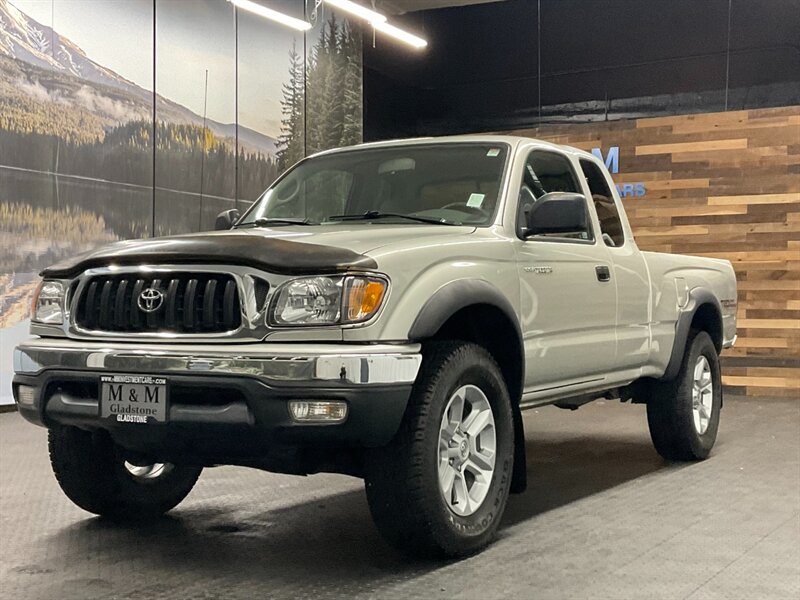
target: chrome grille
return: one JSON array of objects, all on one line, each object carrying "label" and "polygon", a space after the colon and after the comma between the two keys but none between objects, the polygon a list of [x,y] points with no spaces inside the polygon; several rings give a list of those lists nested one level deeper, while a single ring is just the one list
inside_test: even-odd
[{"label": "chrome grille", "polygon": [[76,325],[83,330],[128,333],[149,333],[204,334],[229,332],[239,328],[243,319],[239,291],[234,277],[225,273],[189,273],[175,272],[146,274],[140,272],[92,276],[78,289],[74,307]]}]

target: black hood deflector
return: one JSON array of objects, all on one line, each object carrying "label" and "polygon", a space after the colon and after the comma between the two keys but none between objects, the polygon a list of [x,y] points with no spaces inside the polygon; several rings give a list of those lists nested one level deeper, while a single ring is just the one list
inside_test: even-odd
[{"label": "black hood deflector", "polygon": [[247,266],[279,274],[310,274],[340,272],[350,270],[376,270],[378,265],[370,257],[342,248],[288,240],[284,238],[267,236],[251,231],[234,231],[222,233],[203,233],[161,238],[119,242],[80,255],[44,269],[41,273],[42,277],[61,278],[74,277],[87,269],[111,265],[127,266],[145,264],[223,264]]}]

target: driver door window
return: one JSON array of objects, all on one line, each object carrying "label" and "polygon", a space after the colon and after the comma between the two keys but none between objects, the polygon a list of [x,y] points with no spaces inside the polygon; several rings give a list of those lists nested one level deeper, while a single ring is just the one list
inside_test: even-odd
[{"label": "driver door window", "polygon": [[[518,205],[517,226],[520,237],[527,223],[527,214],[535,204],[538,199],[550,192],[566,192],[581,193],[577,178],[569,161],[565,156],[554,152],[534,150],[530,154],[525,164]],[[593,234],[591,230],[591,221],[587,218],[587,226],[585,230],[568,233],[550,234],[540,234],[529,239],[553,238],[581,240],[588,241],[593,240]]]}]

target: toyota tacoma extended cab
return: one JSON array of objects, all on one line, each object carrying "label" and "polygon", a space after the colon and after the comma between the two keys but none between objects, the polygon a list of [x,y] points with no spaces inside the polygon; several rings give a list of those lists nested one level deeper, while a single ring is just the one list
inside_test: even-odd
[{"label": "toyota tacoma extended cab", "polygon": [[489,542],[500,521],[509,494],[526,488],[526,465],[522,410],[550,404],[571,410],[600,397],[644,404],[654,448],[668,461],[706,459],[716,439],[722,405],[719,354],[735,342],[737,291],[729,261],[639,251],[616,189],[602,162],[587,152],[526,138],[477,135],[376,143],[318,153],[289,168],[242,216],[232,209],[217,216],[217,231],[117,243],[47,268],[32,307],[31,339],[15,349],[13,391],[20,414],[48,430],[52,469],[65,494],[85,511],[120,519],[154,517],[176,506],[189,492],[205,466],[240,465],[288,474],[341,473],[364,478],[371,514],[386,540],[404,551],[454,556],[473,553]]}]

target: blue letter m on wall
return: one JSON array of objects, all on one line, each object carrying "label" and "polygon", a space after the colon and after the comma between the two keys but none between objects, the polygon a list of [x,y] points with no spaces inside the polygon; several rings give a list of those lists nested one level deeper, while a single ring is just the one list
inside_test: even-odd
[{"label": "blue letter m on wall", "polygon": [[591,152],[598,158],[604,162],[606,166],[613,175],[619,172],[619,147],[614,146],[609,149],[607,156],[603,158],[601,148],[593,148]]}]

